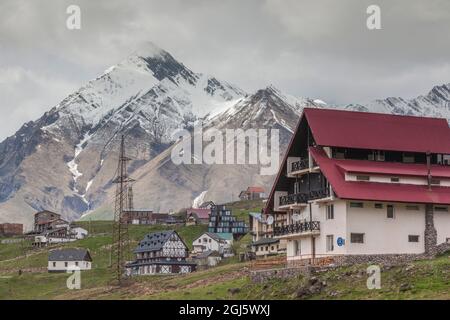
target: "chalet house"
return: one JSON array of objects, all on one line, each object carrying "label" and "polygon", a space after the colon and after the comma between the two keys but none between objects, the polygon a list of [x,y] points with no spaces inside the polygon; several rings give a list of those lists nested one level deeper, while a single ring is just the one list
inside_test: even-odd
[{"label": "chalet house", "polygon": [[4,224],[0,224],[0,236],[11,236],[22,235],[23,233],[23,224],[13,223],[2,223]]},{"label": "chalet house", "polygon": [[206,232],[194,240],[192,244],[193,246],[193,253],[199,253],[207,251],[217,251],[221,255],[231,250],[231,243],[222,237],[218,234]]},{"label": "chalet house", "polygon": [[47,210],[42,211],[38,212],[34,215],[34,233],[41,233],[45,231],[54,229],[63,228],[69,228],[69,223],[65,220],[61,219],[61,215]]},{"label": "chalet house", "polygon": [[263,237],[258,240],[251,243],[252,250],[258,258],[258,256],[263,256],[265,257],[271,255],[276,255],[280,253],[281,252],[280,243],[280,239],[274,238],[269,238]]},{"label": "chalet house", "polygon": [[240,192],[239,197],[242,200],[249,200],[262,199],[266,197],[264,189],[262,187],[254,186],[250,186],[245,190]]},{"label": "chalet house", "polygon": [[208,224],[211,211],[211,209],[205,208],[189,208],[191,209],[187,209],[186,216],[186,225],[187,225]]},{"label": "chalet house", "polygon": [[53,250],[49,252],[48,261],[48,272],[65,272],[69,270],[90,270],[92,265],[92,259],[90,254],[88,250],[84,249],[79,249],[70,248],[66,249]]},{"label": "chalet house", "polygon": [[185,273],[189,273],[196,270],[196,264],[191,262],[186,261],[188,254],[188,248],[176,231],[172,231],[156,232],[147,234],[134,251],[137,260],[127,265],[127,270],[128,274],[135,275],[170,274]]},{"label": "chalet house", "polygon": [[154,224],[163,223],[169,218],[169,214],[165,213],[154,213],[153,211],[149,210],[138,210],[132,209],[134,210],[125,210],[124,213],[124,218],[127,224]]},{"label": "chalet house", "polygon": [[287,240],[287,259],[289,263],[315,262],[317,258],[338,259],[364,259],[371,262],[375,257],[388,259],[394,255],[434,255],[450,238],[450,131],[447,121],[442,119],[305,108],[287,150],[264,210],[264,214],[274,216],[273,233],[274,238]]},{"label": "chalet house", "polygon": [[211,208],[211,213],[209,222],[208,227],[208,232],[213,233],[231,233],[234,239],[238,239],[244,235],[248,232],[248,227],[244,221],[237,220],[236,216],[233,216],[231,210],[227,209],[225,205],[217,205]]},{"label": "chalet house", "polygon": [[273,234],[271,231],[271,225],[266,222],[267,216],[261,213],[255,212],[249,212],[250,228],[250,232],[252,236],[252,240],[251,247],[253,252],[258,256],[265,256],[275,254],[286,253],[286,240],[282,239],[273,239]]}]

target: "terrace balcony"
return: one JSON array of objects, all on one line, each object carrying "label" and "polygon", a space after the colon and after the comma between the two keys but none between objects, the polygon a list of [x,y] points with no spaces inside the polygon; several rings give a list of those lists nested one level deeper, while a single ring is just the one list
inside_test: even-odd
[{"label": "terrace balcony", "polygon": [[322,189],[318,190],[313,190],[308,193],[303,193],[291,194],[280,196],[279,201],[279,209],[283,210],[284,209],[293,209],[303,207],[308,203],[308,201],[316,200],[330,197],[330,191],[327,189]]},{"label": "terrace balcony", "polygon": [[308,157],[305,158],[301,157],[288,157],[287,164],[287,176],[290,177],[294,177],[299,176],[305,174],[309,172],[317,171],[320,169],[316,165],[313,160]]},{"label": "terrace balcony", "polygon": [[305,236],[316,235],[320,234],[320,221],[307,221],[305,222],[297,223],[276,227],[274,227],[273,233],[274,237],[281,238],[287,238],[295,236]]}]

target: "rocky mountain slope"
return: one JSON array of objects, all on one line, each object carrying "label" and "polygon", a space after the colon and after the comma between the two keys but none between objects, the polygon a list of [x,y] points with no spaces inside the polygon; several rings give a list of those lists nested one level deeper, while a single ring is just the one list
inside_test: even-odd
[{"label": "rocky mountain slope", "polygon": [[[33,212],[44,209],[60,212],[68,219],[93,216],[100,212],[110,217],[114,190],[112,182],[116,169],[118,141],[120,134],[127,136],[127,154],[131,157],[130,170],[136,181],[133,187],[136,208],[148,208],[157,211],[177,210],[189,206],[198,197],[220,202],[235,200],[240,190],[250,185],[263,185],[270,188],[274,176],[262,176],[258,165],[217,164],[175,165],[171,160],[171,153],[176,143],[171,135],[179,129],[191,130],[195,123],[202,119],[206,128],[229,129],[280,129],[280,154],[284,151],[304,106],[325,107],[323,101],[289,96],[271,86],[249,94],[234,85],[205,74],[194,72],[179,62],[167,52],[149,43],[72,94],[37,120],[25,124],[12,136],[0,143],[0,221],[21,222],[30,228]],[[366,105],[351,104],[341,108],[356,110],[434,116],[450,118],[450,84],[433,88],[428,95],[409,100],[394,98],[378,100]],[[227,144],[224,148],[236,148]]]}]

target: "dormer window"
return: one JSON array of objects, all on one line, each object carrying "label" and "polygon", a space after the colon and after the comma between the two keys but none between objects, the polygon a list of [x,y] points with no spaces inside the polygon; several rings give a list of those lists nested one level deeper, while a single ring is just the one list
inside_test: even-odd
[{"label": "dormer window", "polygon": [[441,183],[439,179],[432,178],[430,182],[431,185],[440,185],[440,183]]},{"label": "dormer window", "polygon": [[357,175],[356,178],[357,181],[370,181],[370,176],[364,175]]},{"label": "dormer window", "polygon": [[400,178],[398,177],[391,177],[390,180],[392,183],[399,183],[400,182]]}]

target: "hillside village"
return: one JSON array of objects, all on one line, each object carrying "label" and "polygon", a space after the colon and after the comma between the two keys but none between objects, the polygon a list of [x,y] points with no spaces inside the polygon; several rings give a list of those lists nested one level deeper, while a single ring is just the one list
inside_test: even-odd
[{"label": "hillside village", "polygon": [[[87,278],[87,288],[79,292],[80,298],[92,298],[88,290],[99,290],[103,296],[137,297],[198,298],[236,297],[255,298],[366,298],[387,296],[400,298],[431,297],[449,298],[450,198],[448,190],[450,173],[450,130],[446,120],[306,108],[299,122],[272,188],[250,186],[240,194],[241,201],[223,204],[208,201],[176,213],[156,213],[148,209],[134,209],[130,188],[126,197],[121,190],[116,194],[127,201],[117,221],[66,221],[57,213],[45,210],[35,213],[33,230],[23,233],[23,227],[13,223],[1,227],[4,236],[0,248],[0,293],[3,298],[22,296],[31,279],[44,279],[52,285],[64,286],[64,273],[80,270]],[[354,292],[342,287],[345,283],[367,279],[367,266],[374,264],[381,269],[390,287],[378,292],[360,288]],[[115,262],[114,249],[118,243],[112,231],[122,225],[130,239],[123,242],[123,264],[119,276],[124,282],[114,283],[113,267]],[[425,136],[409,128],[429,127],[430,136]],[[166,276],[154,292],[148,284]],[[369,125],[383,129],[383,135],[373,135]],[[62,297],[76,297],[77,293],[58,291]],[[355,139],[357,133],[365,132],[364,139]],[[200,292],[201,283],[212,291]],[[37,285],[34,292],[39,296],[43,293]],[[117,181],[125,181],[127,176],[125,172]],[[280,284],[287,284],[284,292]],[[207,278],[216,279],[216,284]],[[177,286],[177,281],[186,285]],[[386,140],[395,135],[396,139]]]}]

